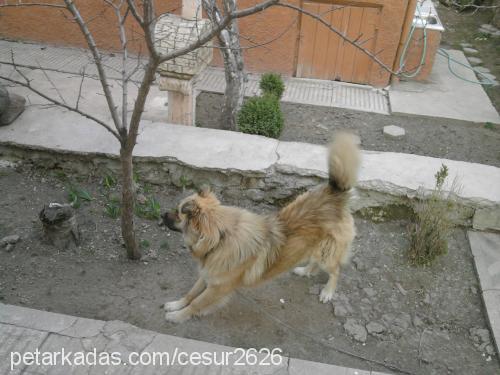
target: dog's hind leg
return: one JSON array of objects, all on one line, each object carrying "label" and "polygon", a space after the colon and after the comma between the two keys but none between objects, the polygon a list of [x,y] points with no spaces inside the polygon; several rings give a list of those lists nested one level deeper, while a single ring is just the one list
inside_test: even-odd
[{"label": "dog's hind leg", "polygon": [[215,285],[209,286],[187,306],[181,310],[177,311],[169,312],[164,316],[166,320],[176,323],[180,323],[190,319],[192,316],[203,315],[209,312],[213,311],[213,307],[224,301],[224,299],[228,297],[234,289],[233,285]]},{"label": "dog's hind leg", "polygon": [[182,309],[191,303],[196,297],[202,293],[206,286],[205,281],[200,277],[196,282],[192,288],[184,297],[180,299],[175,301],[167,302],[164,305],[164,309],[167,311],[176,311]]},{"label": "dog's hind leg", "polygon": [[299,276],[308,277],[314,275],[318,272],[319,268],[317,263],[312,259],[310,259],[308,264],[306,266],[300,267],[295,267],[293,271],[293,273]]}]

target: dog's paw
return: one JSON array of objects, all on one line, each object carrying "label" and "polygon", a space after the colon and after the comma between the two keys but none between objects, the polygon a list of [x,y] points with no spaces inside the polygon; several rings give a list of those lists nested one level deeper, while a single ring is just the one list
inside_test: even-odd
[{"label": "dog's paw", "polygon": [[186,303],[183,298],[178,300],[164,303],[164,310],[167,311],[177,311],[183,309],[186,305]]},{"label": "dog's paw", "polygon": [[165,319],[170,322],[175,323],[182,323],[190,319],[191,318],[191,314],[187,311],[184,309],[177,311],[169,312],[165,314]]},{"label": "dog's paw", "polygon": [[310,272],[308,272],[307,267],[296,267],[293,269],[293,273],[299,276],[306,277],[310,277]]},{"label": "dog's paw", "polygon": [[319,298],[322,303],[326,303],[330,302],[333,298],[333,296],[334,292],[329,288],[324,287],[321,291]]}]

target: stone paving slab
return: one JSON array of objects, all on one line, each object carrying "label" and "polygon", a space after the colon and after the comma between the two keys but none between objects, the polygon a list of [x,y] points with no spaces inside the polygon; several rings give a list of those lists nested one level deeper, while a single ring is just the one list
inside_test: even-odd
[{"label": "stone paving slab", "polygon": [[[381,373],[289,358],[284,355],[281,359],[275,358],[275,363],[267,366],[255,364],[234,365],[234,361],[241,356],[242,350],[225,346],[167,335],[141,329],[121,321],[111,321],[107,322],[81,318],[20,307],[0,303],[0,313],[4,321],[18,322],[14,324],[0,324],[0,375],[14,374],[73,375],[129,374],[138,375],[170,374],[193,375],[211,374],[230,375],[236,374],[275,375],[307,374],[352,375],[385,375]],[[20,353],[33,352],[38,348],[40,359],[44,353],[60,353],[57,366],[44,363],[14,366],[16,370],[10,371],[11,352],[16,351]],[[214,358],[218,365],[182,365],[183,357],[196,353],[207,353]],[[141,354],[146,362],[151,361],[156,352],[156,365],[149,364],[137,365],[132,364]],[[60,320],[77,322],[72,326],[73,330],[61,330]],[[270,358],[263,354],[249,360],[268,363]],[[96,364],[78,364],[77,357],[81,358],[85,357]],[[70,362],[60,362],[63,348],[65,353],[72,352],[68,357]],[[107,363],[99,362],[108,354],[113,360]],[[158,364],[161,355],[164,364]],[[228,365],[220,365],[227,359]],[[199,361],[206,357],[200,354]],[[41,327],[33,329],[24,326]],[[36,320],[43,321],[42,325]],[[53,331],[50,324],[54,324]]]},{"label": "stone paving slab", "polygon": [[[285,90],[283,94],[282,101],[286,102],[331,107],[336,107],[369,112],[385,114],[390,114],[386,91],[367,86],[335,81],[308,79],[289,77],[284,78]],[[196,89],[200,91],[205,91],[219,93],[223,93],[226,85],[224,71],[219,68],[209,67],[203,71],[197,79]],[[245,96],[254,96],[260,94],[259,84],[260,74],[248,74],[248,81],[245,91]]]},{"label": "stone paving slab", "polygon": [[[0,323],[0,374],[5,374],[14,375],[21,374],[25,366],[21,366],[12,372],[10,368],[11,353],[15,352],[22,353],[29,351],[29,352],[33,352],[36,348],[40,347],[49,334],[47,332],[20,327],[15,325],[3,324]],[[0,305],[0,314],[2,309],[4,305]]]},{"label": "stone paving slab", "polygon": [[[489,122],[500,124],[500,117],[480,84],[467,82],[458,78],[450,72],[447,58],[437,54],[428,82],[403,81],[392,86],[389,92],[389,97],[392,113],[416,115],[421,116],[440,117],[475,122]],[[457,64],[451,63],[452,69],[458,75],[474,82],[478,81],[473,71]],[[448,50],[450,57],[470,67],[470,65],[462,51]]]},{"label": "stone paving slab", "polygon": [[481,287],[483,300],[486,308],[489,321],[498,352],[500,348],[500,234],[483,232],[468,231],[468,237],[471,249],[473,254],[477,272]]}]

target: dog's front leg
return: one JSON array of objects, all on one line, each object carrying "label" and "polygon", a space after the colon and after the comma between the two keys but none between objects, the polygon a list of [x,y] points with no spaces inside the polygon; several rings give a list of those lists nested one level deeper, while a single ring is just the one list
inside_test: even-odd
[{"label": "dog's front leg", "polygon": [[164,309],[167,311],[176,311],[182,309],[188,305],[198,296],[202,293],[206,286],[205,281],[200,277],[196,282],[191,289],[185,296],[180,299],[175,301],[167,302],[164,305]]},{"label": "dog's front leg", "polygon": [[193,316],[198,315],[202,315],[210,311],[210,308],[215,306],[219,303],[233,291],[234,287],[226,285],[219,285],[213,286],[209,285],[205,290],[188,305],[184,308],[182,310],[170,312],[165,315],[166,320],[176,323],[181,323],[188,320]]}]

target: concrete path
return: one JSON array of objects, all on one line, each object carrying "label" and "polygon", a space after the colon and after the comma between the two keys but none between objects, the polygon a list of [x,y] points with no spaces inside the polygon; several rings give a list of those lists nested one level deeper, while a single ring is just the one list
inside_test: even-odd
[{"label": "concrete path", "polygon": [[[248,374],[263,375],[267,374],[300,375],[306,374],[329,375],[385,375],[379,372],[359,370],[290,358],[283,353],[279,355],[281,349],[275,350],[272,358],[265,353],[254,357],[250,351],[248,357],[243,349],[224,346],[162,334],[138,328],[122,321],[101,321],[48,312],[0,303],[0,375],[35,374],[53,375],[58,374],[135,374],[139,375],[156,374]],[[210,364],[213,359],[218,363]],[[243,360],[237,361],[243,355]]]},{"label": "concrete path", "polygon": [[500,234],[492,233],[469,231],[468,236],[471,249],[473,254],[477,272],[481,287],[484,304],[486,308],[489,321],[498,353],[500,348]]},{"label": "concrete path", "polygon": [[[377,89],[367,86],[334,81],[307,79],[302,79],[290,77],[285,79],[285,91],[281,101],[293,103],[314,105],[328,107],[334,107],[385,114],[390,114],[389,105],[386,91]],[[224,70],[217,68],[209,68],[202,72],[197,81],[196,88],[201,91],[223,93],[226,85],[225,81]],[[246,90],[246,95],[251,96],[260,95],[259,85],[260,75],[256,74],[249,74]]]},{"label": "concrete path", "polygon": [[[451,73],[448,64],[448,59],[437,53],[429,82],[424,83],[418,82],[401,82],[392,86],[389,91],[389,96],[392,113],[416,115],[420,116],[441,117],[476,122],[491,122],[500,125],[500,117],[495,109],[486,93],[481,85],[463,81]],[[456,74],[474,82],[479,82],[472,70],[452,62],[451,67]],[[450,57],[470,67],[470,65],[463,52],[455,50],[448,50]]]}]

